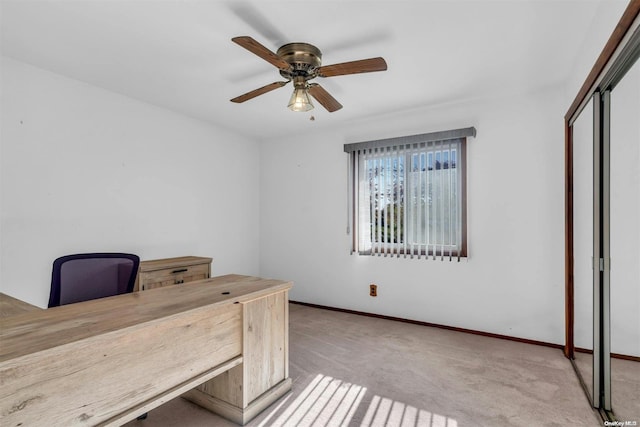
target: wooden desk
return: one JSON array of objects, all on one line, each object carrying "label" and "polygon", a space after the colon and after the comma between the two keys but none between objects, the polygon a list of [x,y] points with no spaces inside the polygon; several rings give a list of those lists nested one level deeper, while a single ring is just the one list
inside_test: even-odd
[{"label": "wooden desk", "polygon": [[0,318],[3,318],[13,316],[32,311],[43,310],[38,307],[25,302],[2,293],[0,293]]},{"label": "wooden desk", "polygon": [[[50,426],[93,425],[120,425],[199,385],[198,396],[211,400],[201,404],[216,409],[210,402],[223,402],[227,410],[221,414],[243,424],[289,390],[292,384],[288,376],[288,292],[291,282],[228,274],[184,286],[172,286],[62,306],[44,310],[35,310],[0,319],[0,414],[2,426],[27,426],[45,423]],[[282,368],[273,369],[273,359]]]}]

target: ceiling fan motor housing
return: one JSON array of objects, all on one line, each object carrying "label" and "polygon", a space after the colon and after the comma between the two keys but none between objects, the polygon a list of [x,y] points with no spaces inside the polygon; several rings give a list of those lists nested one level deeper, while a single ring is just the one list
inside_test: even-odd
[{"label": "ceiling fan motor housing", "polygon": [[317,76],[317,70],[321,64],[322,55],[320,50],[311,44],[299,42],[282,45],[277,52],[278,56],[291,65],[292,70],[280,70],[280,74],[284,77],[290,80],[296,77],[300,76],[307,80],[311,79]]}]

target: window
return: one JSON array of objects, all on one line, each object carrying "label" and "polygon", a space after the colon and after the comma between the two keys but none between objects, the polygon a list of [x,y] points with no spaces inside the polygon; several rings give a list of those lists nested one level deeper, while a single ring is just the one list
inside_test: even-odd
[{"label": "window", "polygon": [[476,136],[474,127],[456,130],[345,145],[345,151],[350,153],[350,221],[353,225],[353,253],[370,254],[439,259],[458,260],[466,255],[466,136]]}]

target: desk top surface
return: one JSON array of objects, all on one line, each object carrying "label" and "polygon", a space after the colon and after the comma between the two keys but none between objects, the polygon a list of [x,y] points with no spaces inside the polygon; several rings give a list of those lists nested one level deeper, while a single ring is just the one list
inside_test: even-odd
[{"label": "desk top surface", "polygon": [[34,305],[32,305],[16,298],[10,296],[0,292],[0,318],[10,317],[13,316],[32,311],[37,311],[42,309]]},{"label": "desk top surface", "polygon": [[56,307],[45,310],[30,310],[13,316],[0,318],[0,362],[27,354],[113,331],[136,326],[190,310],[205,309],[245,302],[291,288],[292,282],[239,275],[225,275],[186,284],[170,286]]}]

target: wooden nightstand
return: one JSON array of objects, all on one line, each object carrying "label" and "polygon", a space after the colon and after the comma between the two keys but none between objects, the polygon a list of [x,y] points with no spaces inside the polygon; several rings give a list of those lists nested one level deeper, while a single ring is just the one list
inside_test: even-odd
[{"label": "wooden nightstand", "polygon": [[142,261],[140,263],[138,275],[133,291],[142,291],[170,285],[180,284],[210,278],[212,258],[204,257],[187,256],[180,257]]}]

